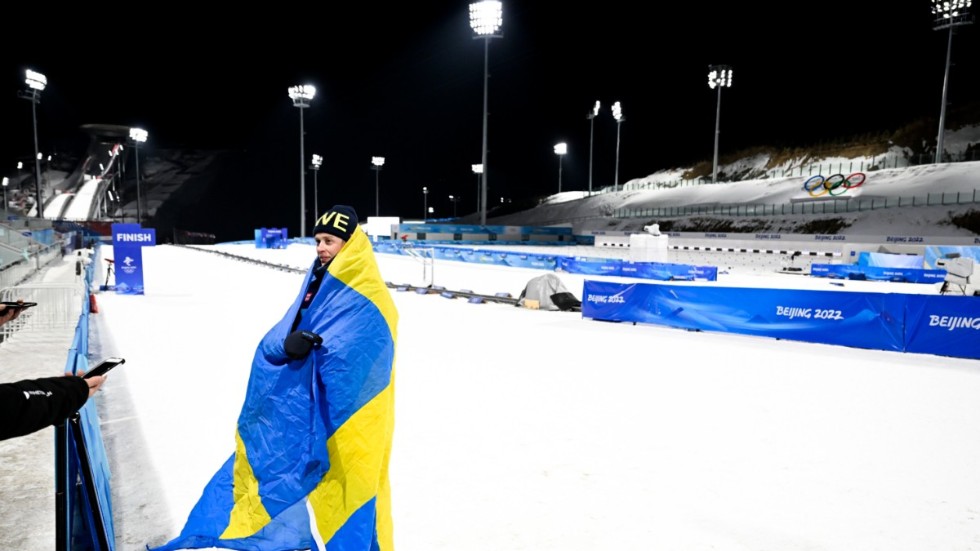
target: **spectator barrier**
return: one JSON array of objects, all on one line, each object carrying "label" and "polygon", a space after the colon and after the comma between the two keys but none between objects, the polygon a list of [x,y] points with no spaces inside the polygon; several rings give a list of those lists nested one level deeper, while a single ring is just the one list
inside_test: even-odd
[{"label": "spectator barrier", "polygon": [[479,242],[492,242],[496,244],[576,244],[571,227],[554,227],[452,224],[406,223],[393,226],[393,238],[406,240],[424,240],[428,243]]},{"label": "spectator barrier", "polygon": [[841,279],[859,279],[933,284],[943,282],[947,274],[946,269],[928,268],[935,265],[937,259],[959,257],[970,258],[976,263],[980,263],[980,247],[962,246],[926,246],[923,255],[906,255],[866,252],[861,252],[856,264],[833,265],[829,264],[813,264],[810,268],[810,275],[817,277],[825,277]]},{"label": "spectator barrier", "polygon": [[903,268],[896,268],[853,264],[843,265],[819,264],[811,264],[810,269],[810,275],[816,277],[825,277],[838,279],[867,280],[932,284],[943,282],[947,272],[941,269]]},{"label": "spectator barrier", "polygon": [[[431,246],[427,240],[424,248],[432,249],[434,258],[438,259],[505,266],[532,268],[581,274],[618,276],[660,280],[698,280],[716,281],[718,269],[713,266],[698,266],[653,262],[633,262],[619,259],[579,257],[532,254],[485,249],[468,249],[456,247],[445,247]],[[381,241],[374,244],[374,249],[376,253],[399,254],[406,255],[415,248],[413,244],[402,243],[394,241]]]},{"label": "spectator barrier", "polygon": [[698,287],[640,283],[626,284],[586,280],[584,284],[582,316],[599,320],[655,324],[685,329],[735,333],[859,348],[922,353],[965,358],[980,358],[980,348],[976,344],[980,331],[979,298],[967,297],[776,289]]},{"label": "spectator barrier", "polygon": [[[55,427],[55,489],[56,511],[56,551],[90,550],[99,551],[115,551],[115,541],[111,507],[109,466],[94,400],[88,400],[75,418]],[[75,295],[73,299],[81,302],[77,323],[65,366],[65,372],[88,371],[90,294],[98,262],[90,262],[85,267],[82,292]],[[101,256],[97,244],[94,257]]]}]

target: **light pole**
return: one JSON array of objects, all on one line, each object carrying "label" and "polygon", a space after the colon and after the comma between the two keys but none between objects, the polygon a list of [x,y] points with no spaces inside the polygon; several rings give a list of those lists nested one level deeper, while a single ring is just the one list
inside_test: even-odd
[{"label": "light pole", "polygon": [[7,196],[7,189],[9,182],[9,177],[3,177],[2,182],[3,191],[4,209],[4,219],[6,223],[8,207]]},{"label": "light pole", "polygon": [[974,20],[969,12],[972,0],[932,0],[932,6],[931,11],[935,18],[933,30],[949,29],[941,108],[935,159],[935,163],[941,163],[944,146],[944,130],[950,67],[952,42],[955,27],[971,24]]},{"label": "light pole", "polygon": [[484,0],[469,4],[470,25],[476,34],[475,39],[484,39],[484,86],[483,109],[482,156],[481,162],[483,169],[481,178],[480,203],[480,224],[485,226],[487,214],[487,192],[488,188],[487,175],[487,168],[488,86],[488,74],[489,42],[491,38],[498,38],[503,35],[496,34],[502,24],[502,2],[495,0]]},{"label": "light pole", "polygon": [[423,194],[423,223],[427,221],[427,215],[428,211],[427,200],[428,190],[427,186],[422,188]]},{"label": "light pole", "polygon": [[563,157],[567,152],[567,143],[562,142],[554,145],[554,152],[558,157],[559,161],[558,180],[558,193],[562,193],[562,161]]},{"label": "light pole", "polygon": [[311,168],[314,172],[314,217],[318,218],[320,214],[318,208],[318,191],[317,176],[322,163],[322,156],[316,154],[312,154]]},{"label": "light pole", "polygon": [[315,95],[316,91],[315,87],[311,85],[300,85],[288,87],[288,93],[293,102],[293,105],[299,109],[300,117],[300,208],[301,212],[300,219],[300,237],[306,237],[305,208],[305,164],[304,141],[305,136],[303,124],[303,110],[309,107],[311,101]]},{"label": "light pole", "polygon": [[28,89],[17,94],[22,98],[32,102],[33,131],[35,155],[35,176],[36,210],[36,217],[43,218],[43,200],[41,184],[40,157],[38,142],[37,126],[36,107],[40,100],[40,94],[45,89],[47,82],[46,76],[27,68],[25,82]]},{"label": "light pole", "polygon": [[375,216],[379,216],[379,174],[382,167],[384,165],[385,159],[384,157],[380,157],[374,156],[371,160],[373,167],[376,173],[376,187]]},{"label": "light pole", "polygon": [[615,171],[614,184],[614,191],[618,191],[618,175],[619,167],[620,145],[620,132],[621,124],[625,119],[623,116],[621,104],[618,100],[612,107],[612,114],[617,123],[617,133]]},{"label": "light pole", "polygon": [[453,219],[457,218],[457,204],[460,199],[460,198],[453,195],[449,195],[448,197],[450,201],[453,205]]},{"label": "light pole", "polygon": [[142,212],[141,185],[139,165],[139,146],[147,140],[149,134],[146,130],[138,128],[130,128],[129,137],[134,147],[135,166],[137,193],[137,224],[142,224]]},{"label": "light pole", "polygon": [[476,212],[481,212],[481,190],[480,186],[481,182],[481,176],[483,172],[483,164],[472,164],[471,166],[472,172],[476,174],[477,178],[476,179],[477,188],[476,193]]},{"label": "light pole", "polygon": [[587,117],[590,121],[590,144],[589,167],[589,186],[588,188],[590,197],[592,193],[593,163],[593,147],[594,125],[594,120],[600,110],[600,101],[597,100],[591,112]]},{"label": "light pole", "polygon": [[710,88],[718,90],[717,97],[714,149],[712,178],[712,183],[716,183],[717,179],[718,161],[718,150],[720,131],[720,118],[721,90],[726,87],[730,87],[732,83],[732,70],[731,66],[725,65],[713,65],[709,66],[708,83]]}]

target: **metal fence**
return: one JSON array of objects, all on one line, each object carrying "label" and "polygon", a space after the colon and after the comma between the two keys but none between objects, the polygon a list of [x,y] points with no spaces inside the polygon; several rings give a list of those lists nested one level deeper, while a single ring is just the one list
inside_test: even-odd
[{"label": "metal fence", "polygon": [[860,198],[838,199],[815,202],[811,201],[795,203],[765,204],[740,204],[666,207],[635,209],[615,209],[610,216],[618,218],[655,217],[667,217],[699,215],[748,216],[766,216],[812,214],[830,214],[869,211],[888,208],[959,205],[980,203],[980,191],[972,189],[972,192],[954,192],[930,193],[923,196],[899,197],[890,198],[884,197],[864,199]]},{"label": "metal fence", "polygon": [[[870,172],[878,170],[903,168],[934,163],[934,156],[922,154],[909,157],[886,155],[834,163],[812,163],[789,168],[773,169],[763,172],[754,171],[741,178],[722,178],[716,183],[728,183],[746,180],[767,179],[811,176],[821,174],[848,174],[856,172]],[[667,181],[645,181],[641,178],[632,180],[621,185],[621,190],[636,190],[667,189],[714,184],[709,175],[692,179],[679,179]],[[943,162],[967,162],[980,160],[980,148],[955,156],[947,155]],[[613,186],[605,186],[593,194],[599,194],[615,191]]]},{"label": "metal fence", "polygon": [[82,311],[82,298],[85,293],[85,283],[83,278],[79,277],[76,283],[34,283],[17,285],[0,289],[0,301],[15,301],[34,302],[38,305],[24,309],[17,318],[0,326],[0,339],[5,340],[15,333],[38,331],[70,330],[77,324]]},{"label": "metal fence", "polygon": [[30,250],[24,252],[15,261],[0,264],[0,288],[10,287],[18,284],[36,273],[53,261],[62,258],[61,243],[57,244],[48,246],[34,247]]}]

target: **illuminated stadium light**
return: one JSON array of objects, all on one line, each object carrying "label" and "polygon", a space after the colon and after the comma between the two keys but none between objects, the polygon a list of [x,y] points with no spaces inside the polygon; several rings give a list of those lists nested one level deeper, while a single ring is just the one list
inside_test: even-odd
[{"label": "illuminated stadium light", "polygon": [[381,169],[385,162],[385,157],[373,156],[371,162],[376,173],[376,187],[375,216],[379,216],[379,174]]},{"label": "illuminated stadium light", "polygon": [[476,34],[475,39],[484,39],[484,88],[483,111],[482,152],[481,164],[483,168],[478,202],[481,206],[480,211],[480,224],[486,224],[488,181],[487,139],[488,135],[488,75],[489,41],[493,38],[500,38],[499,30],[502,25],[502,2],[494,0],[486,0],[469,4],[470,26]]},{"label": "illuminated stadium light", "polygon": [[718,159],[718,151],[720,132],[720,120],[721,90],[732,85],[733,72],[731,66],[725,65],[709,65],[708,84],[711,89],[717,88],[718,92],[717,97],[716,116],[714,149],[712,179],[713,184],[717,181]]},{"label": "illuminated stadium light", "polygon": [[457,216],[457,204],[461,198],[459,196],[449,195],[448,197],[449,201],[453,204],[453,218],[455,219]]},{"label": "illuminated stadium light", "polygon": [[40,161],[41,157],[39,152],[37,128],[37,115],[36,113],[37,105],[40,101],[40,93],[46,88],[47,82],[47,76],[27,68],[25,75],[26,90],[18,94],[20,98],[29,100],[32,104],[33,134],[34,138],[35,160],[35,186],[36,204],[35,202],[36,217],[43,218],[43,196],[41,184],[41,180]]},{"label": "illuminated stadium light", "polygon": [[973,19],[971,12],[972,4],[972,0],[932,0],[931,5],[931,11],[934,17],[934,30],[937,30],[953,26],[964,25],[972,23]]},{"label": "illuminated stadium light", "polygon": [[300,207],[301,212],[300,219],[300,237],[306,237],[305,209],[305,160],[304,145],[305,135],[303,125],[303,110],[309,107],[312,100],[316,93],[315,87],[311,85],[300,85],[288,87],[288,93],[295,107],[299,108],[300,116]]},{"label": "illuminated stadium light", "polygon": [[472,29],[480,36],[490,36],[495,35],[502,25],[502,1],[486,0],[485,1],[470,3],[469,8],[470,24]]},{"label": "illuminated stadium light", "polygon": [[618,191],[619,158],[620,156],[620,133],[621,123],[625,120],[620,102],[618,101],[612,105],[612,114],[617,123],[616,159],[615,164],[614,191]]},{"label": "illuminated stadium light", "polygon": [[315,218],[319,217],[318,200],[318,189],[317,176],[323,160],[322,156],[313,153],[311,163],[311,168],[314,172],[314,216]]},{"label": "illuminated stadium light", "polygon": [[944,131],[951,60],[951,53],[954,30],[957,27],[974,23],[970,10],[972,6],[972,0],[932,0],[932,13],[934,17],[934,30],[949,29],[947,47],[947,51],[943,85],[941,111],[940,115],[936,146],[935,163],[941,163],[944,150]]},{"label": "illuminated stadium light", "polygon": [[47,84],[47,80],[46,76],[33,70],[27,69],[25,81],[28,87],[39,92],[44,90]]},{"label": "illuminated stadium light", "polygon": [[587,119],[590,120],[590,141],[589,164],[589,181],[588,186],[589,196],[592,192],[593,170],[593,147],[594,125],[594,118],[598,115],[601,106],[600,101],[597,100],[591,112],[587,115]]},{"label": "illuminated stadium light", "polygon": [[567,152],[567,143],[563,142],[554,145],[554,152],[558,157],[559,161],[558,180],[558,193],[561,193],[562,189],[562,161],[563,157]]},{"label": "illuminated stadium light", "polygon": [[132,141],[137,144],[146,142],[148,138],[148,133],[146,130],[139,128],[130,128],[129,136]]},{"label": "illuminated stadium light", "polygon": [[482,201],[480,192],[481,188],[481,180],[483,172],[483,164],[472,164],[471,167],[473,173],[477,175],[476,182],[477,187],[476,196],[476,211],[477,213],[481,212],[481,201]]},{"label": "illuminated stadium light", "polygon": [[139,166],[139,148],[140,144],[145,142],[148,138],[148,132],[140,128],[130,128],[129,137],[134,147],[135,167],[136,173],[137,195],[137,223],[142,224],[142,213],[141,180]]}]

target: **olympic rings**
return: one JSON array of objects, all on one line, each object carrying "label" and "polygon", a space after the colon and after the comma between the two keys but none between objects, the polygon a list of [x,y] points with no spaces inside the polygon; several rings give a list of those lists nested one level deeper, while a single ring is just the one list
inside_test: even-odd
[{"label": "olympic rings", "polygon": [[866,179],[866,174],[859,172],[850,174],[846,177],[842,174],[836,174],[826,178],[821,175],[817,175],[810,178],[805,181],[802,188],[804,191],[808,192],[811,197],[820,197],[824,195],[837,196],[844,194],[849,190],[857,188],[862,186]]}]

